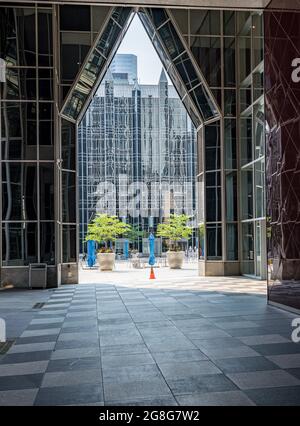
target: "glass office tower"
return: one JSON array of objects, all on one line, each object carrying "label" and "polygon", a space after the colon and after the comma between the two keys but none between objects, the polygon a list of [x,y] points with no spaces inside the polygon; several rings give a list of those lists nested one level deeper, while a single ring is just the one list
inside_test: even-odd
[{"label": "glass office tower", "polygon": [[[266,274],[266,251],[269,256],[269,301],[299,308],[300,261],[298,208],[299,178],[299,83],[292,79],[293,63],[299,56],[299,8],[291,2],[252,0],[253,10],[244,1],[245,10],[234,11],[231,1],[214,0],[219,9],[181,8],[181,1],[173,1],[179,8],[104,6],[97,4],[60,5],[46,1],[21,3],[9,1],[0,5],[0,56],[6,63],[6,82],[0,82],[1,184],[2,225],[1,230],[1,280],[11,280],[16,286],[26,286],[28,282],[28,264],[34,261],[43,261],[49,264],[48,284],[55,286],[61,283],[77,282],[78,241],[79,229],[78,199],[77,128],[112,60],[134,13],[138,14],[167,72],[197,131],[198,218],[200,247],[199,272],[206,275],[245,274],[264,278]],[[267,215],[265,207],[265,192],[267,196]],[[265,133],[267,144],[264,149]],[[264,89],[265,105],[262,95]]]},{"label": "glass office tower", "polygon": [[[186,111],[173,86],[169,85],[163,69],[157,85],[143,85],[130,82],[128,74],[122,72],[116,65],[109,69],[96,95],[92,101],[79,127],[78,138],[80,234],[80,253],[85,251],[84,241],[88,224],[96,212],[116,215],[140,231],[139,246],[142,250],[142,236],[146,239],[150,232],[156,232],[156,226],[172,213],[187,214],[194,218],[196,214],[196,131]],[[143,198],[138,197],[140,188],[143,193]],[[133,211],[129,206],[136,205]],[[167,197],[171,203],[166,205]]]}]

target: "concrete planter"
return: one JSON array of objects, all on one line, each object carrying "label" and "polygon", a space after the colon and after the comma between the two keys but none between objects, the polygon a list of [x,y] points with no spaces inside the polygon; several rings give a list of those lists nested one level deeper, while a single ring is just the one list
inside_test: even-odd
[{"label": "concrete planter", "polygon": [[177,252],[173,251],[168,251],[167,254],[167,261],[170,268],[171,269],[181,269],[184,259],[184,252],[182,251]]},{"label": "concrete planter", "polygon": [[115,261],[115,253],[99,253],[98,252],[97,257],[99,268],[102,271],[111,271],[114,269]]}]

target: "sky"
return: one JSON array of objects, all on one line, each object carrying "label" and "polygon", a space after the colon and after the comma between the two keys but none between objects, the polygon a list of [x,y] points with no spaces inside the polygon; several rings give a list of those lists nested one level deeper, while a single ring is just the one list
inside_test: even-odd
[{"label": "sky", "polygon": [[[137,15],[135,15],[125,36],[119,47],[117,53],[121,53],[134,54],[138,57],[137,61],[138,65],[138,75],[140,84],[157,84],[158,82],[162,67],[162,64],[141,22]],[[171,84],[170,79],[168,84]]]}]

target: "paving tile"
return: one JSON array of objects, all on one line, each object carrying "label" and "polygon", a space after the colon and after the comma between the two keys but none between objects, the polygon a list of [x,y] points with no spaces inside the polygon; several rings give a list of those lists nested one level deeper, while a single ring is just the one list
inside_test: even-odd
[{"label": "paving tile", "polygon": [[244,337],[240,337],[239,340],[243,342],[245,344],[250,346],[263,345],[270,344],[285,343],[289,342],[289,340],[277,334],[272,334],[268,335],[261,335]]},{"label": "paving tile", "polygon": [[151,364],[155,364],[155,362],[153,358],[150,354],[151,353],[146,353],[142,354],[134,354],[112,355],[103,355],[101,359],[103,368],[104,371],[107,368],[111,368],[123,366],[137,366]]},{"label": "paving tile", "polygon": [[298,354],[287,354],[281,355],[267,356],[266,358],[268,359],[278,366],[283,369],[292,368],[300,368],[300,354],[296,353]]},{"label": "paving tile", "polygon": [[55,346],[55,342],[44,342],[40,343],[35,343],[23,344],[13,345],[10,349],[8,353],[10,354],[17,353],[31,352],[38,351],[42,351],[53,350]]},{"label": "paving tile", "polygon": [[[300,385],[300,380],[294,377],[285,371],[281,370],[271,370],[267,371],[262,371],[239,373],[231,373],[226,375],[242,390],[249,389],[276,387],[289,386],[293,386]],[[299,391],[300,393],[300,386]]]},{"label": "paving tile", "polygon": [[88,384],[81,384],[79,385],[67,386],[63,386],[47,388],[41,388],[38,392],[37,396],[35,400],[35,405],[45,406],[68,405],[78,405],[92,403],[103,402],[103,389],[101,384],[94,385]]},{"label": "paving tile", "polygon": [[174,397],[170,395],[171,396],[166,396],[154,397],[146,399],[141,398],[131,399],[124,399],[120,401],[106,401],[104,405],[111,406],[145,406],[143,407],[156,406],[160,407],[167,406],[178,406],[178,404]]},{"label": "paving tile", "polygon": [[73,340],[61,341],[57,341],[55,348],[55,350],[64,349],[69,349],[84,348],[88,347],[89,348],[99,348],[99,340],[94,339],[90,340],[85,339],[83,340]]},{"label": "paving tile", "polygon": [[101,352],[103,355],[107,355],[132,354],[138,354],[149,353],[149,351],[145,344],[141,343],[143,344],[132,344],[134,345],[128,344],[120,345],[116,345],[101,347]]},{"label": "paving tile", "polygon": [[251,406],[255,405],[247,395],[241,391],[227,391],[225,392],[214,392],[198,394],[184,395],[180,395],[176,397],[180,405],[187,406]]},{"label": "paving tile", "polygon": [[38,391],[38,387],[34,389],[11,390],[5,391],[0,391],[0,406],[32,406],[36,397]]},{"label": "paving tile", "polygon": [[231,337],[219,337],[221,338],[212,339],[208,339],[196,340],[197,344],[197,346],[200,350],[205,349],[231,348],[240,347],[242,342],[238,339]]},{"label": "paving tile", "polygon": [[35,330],[28,330],[24,331],[20,337],[31,337],[49,335],[57,335],[59,334],[61,329],[59,328],[49,328],[51,329]]},{"label": "paving tile", "polygon": [[46,372],[43,379],[41,386],[42,388],[46,387],[69,386],[84,384],[97,384],[102,382],[101,375],[101,369],[91,369],[85,370],[81,369],[79,370],[68,371],[52,372]]},{"label": "paving tile", "polygon": [[293,368],[285,370],[286,371],[293,376],[299,379],[300,379],[300,368]]},{"label": "paving tile", "polygon": [[199,377],[200,375],[217,374],[221,374],[221,371],[210,361],[203,360],[205,361],[182,362],[164,363],[159,363],[159,368],[166,380],[171,379],[178,379],[190,377]]},{"label": "paving tile", "polygon": [[261,356],[257,356],[255,357],[250,357],[218,359],[213,361],[217,367],[225,373],[251,372],[256,371],[277,370],[278,368],[276,365],[267,359]]},{"label": "paving tile", "polygon": [[125,398],[130,399],[142,398],[147,399],[150,397],[155,397],[155,398],[163,396],[172,397],[172,395],[168,387],[163,379],[157,378],[147,378],[147,380],[130,380],[126,382],[118,383],[104,378],[104,392],[105,400],[110,401],[113,405],[113,401],[121,401],[125,399]]},{"label": "paving tile", "polygon": [[93,357],[97,357],[100,355],[99,348],[95,347],[91,348],[85,347],[81,348],[67,349],[62,349],[56,350],[52,353],[51,360],[62,359],[78,358]]},{"label": "paving tile", "polygon": [[300,395],[299,386],[295,386],[293,387],[275,387],[271,388],[259,389],[245,390],[246,395],[256,404],[262,406],[300,406]]},{"label": "paving tile", "polygon": [[299,354],[300,357],[300,345],[296,343],[291,342],[289,343],[281,343],[275,344],[261,345],[257,345],[255,346],[255,350],[261,354],[267,356],[275,355],[292,354]]},{"label": "paving tile", "polygon": [[38,361],[34,362],[29,362],[13,364],[1,364],[0,367],[0,377],[10,376],[25,375],[35,374],[40,373],[44,373],[46,370],[48,365],[48,361]]},{"label": "paving tile", "polygon": [[65,332],[65,331],[59,334],[58,341],[70,341],[74,340],[87,341],[98,341],[98,331],[94,332]]},{"label": "paving tile", "polygon": [[152,356],[153,356],[157,364],[159,365],[162,363],[183,362],[200,361],[207,360],[207,357],[199,350],[190,350],[186,351],[178,351],[156,352],[152,352]]},{"label": "paving tile", "polygon": [[100,357],[85,357],[81,358],[72,358],[52,360],[49,361],[47,369],[47,372],[62,372],[66,371],[87,370],[100,370],[101,366]]},{"label": "paving tile", "polygon": [[10,354],[6,354],[0,361],[0,365],[3,364],[12,364],[19,363],[34,362],[38,361],[49,360],[51,356],[52,352],[50,351],[36,351],[34,352],[29,352]]},{"label": "paving tile", "polygon": [[29,374],[27,375],[16,375],[0,377],[0,391],[16,390],[27,389],[32,389],[39,388],[41,384],[43,376],[43,374]]},{"label": "paving tile", "polygon": [[226,391],[237,390],[237,386],[228,378],[221,374],[214,374],[212,375],[203,375],[196,377],[189,377],[178,379],[171,379],[167,380],[168,384],[175,395],[181,395],[197,393],[220,392]]},{"label": "paving tile", "polygon": [[210,358],[213,359],[240,358],[242,357],[246,357],[261,356],[255,350],[245,345],[241,345],[241,346],[230,347],[224,348],[201,348],[202,352]]}]

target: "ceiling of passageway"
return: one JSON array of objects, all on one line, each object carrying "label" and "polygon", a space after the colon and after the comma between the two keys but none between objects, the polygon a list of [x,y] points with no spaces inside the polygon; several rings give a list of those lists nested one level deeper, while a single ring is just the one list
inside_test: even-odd
[{"label": "ceiling of passageway", "polygon": [[[262,8],[267,7],[271,0],[162,0],[126,0],[126,6],[134,5],[135,6],[141,6],[148,5],[146,6],[175,7],[192,7],[215,8],[232,8],[236,9],[245,8],[249,9],[252,8]],[[85,4],[97,4],[124,5],[124,1],[118,0],[110,1],[112,0],[39,0],[39,3],[52,3],[63,4],[70,3],[77,4],[75,3]],[[285,3],[291,2],[291,0],[279,0]],[[6,0],[6,2],[14,2],[17,0]],[[28,2],[28,0],[18,0],[22,2]],[[293,3],[299,1],[297,0],[292,0]]]}]

